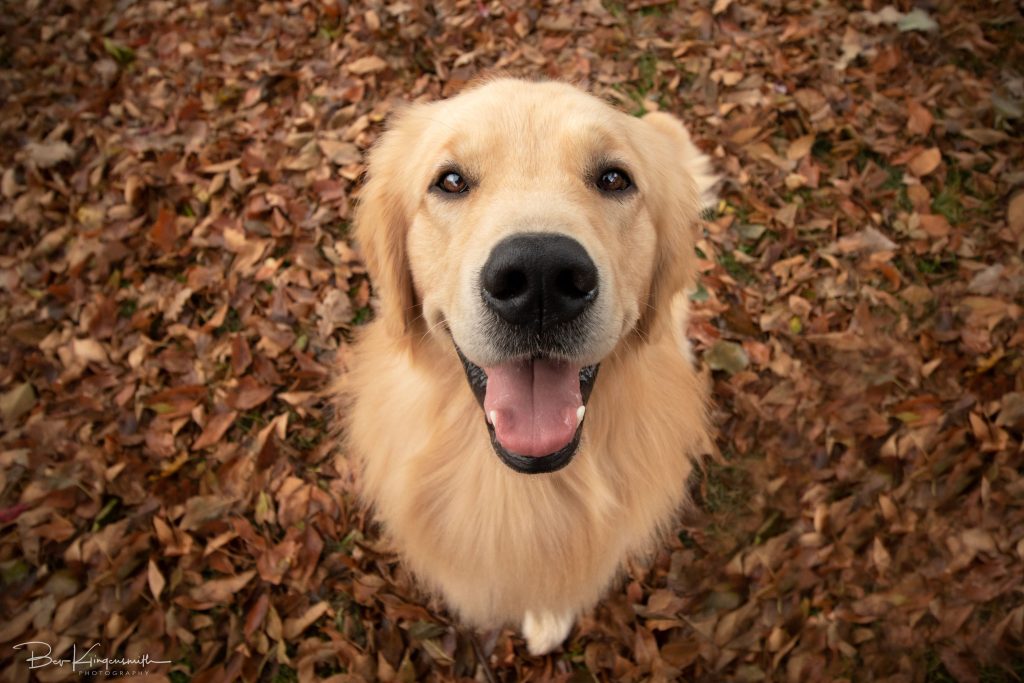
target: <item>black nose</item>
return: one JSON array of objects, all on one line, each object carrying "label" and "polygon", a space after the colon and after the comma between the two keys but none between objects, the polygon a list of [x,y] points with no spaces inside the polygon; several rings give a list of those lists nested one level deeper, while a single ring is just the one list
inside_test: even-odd
[{"label": "black nose", "polygon": [[482,295],[487,306],[502,318],[513,325],[534,326],[542,329],[577,318],[597,298],[598,276],[596,267],[581,244],[565,235],[550,233],[523,233],[504,239],[494,247],[481,273]]}]

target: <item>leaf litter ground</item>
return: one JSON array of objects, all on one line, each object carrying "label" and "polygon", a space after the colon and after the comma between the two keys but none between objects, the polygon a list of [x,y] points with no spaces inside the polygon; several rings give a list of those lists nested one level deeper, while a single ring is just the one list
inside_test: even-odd
[{"label": "leaf litter ground", "polygon": [[[30,671],[11,646],[29,640],[52,643],[57,654],[100,641],[105,654],[173,660],[147,672],[161,680],[377,680],[1016,681],[1024,677],[1024,266],[1023,19],[1014,2],[848,3],[750,2],[393,2],[35,2],[7,3],[0,19],[0,420],[0,664],[6,681],[69,679],[56,667]],[[702,277],[691,334],[714,381],[720,455],[693,484],[696,505],[649,567],[635,566],[553,656],[532,659],[511,630],[472,637],[418,590],[353,498],[349,463],[327,435],[326,378],[345,363],[352,331],[371,317],[370,284],[347,233],[365,152],[398,102],[454,94],[480,71],[579,81],[633,114],[660,108],[682,115],[723,176],[722,201],[699,243]]]}]

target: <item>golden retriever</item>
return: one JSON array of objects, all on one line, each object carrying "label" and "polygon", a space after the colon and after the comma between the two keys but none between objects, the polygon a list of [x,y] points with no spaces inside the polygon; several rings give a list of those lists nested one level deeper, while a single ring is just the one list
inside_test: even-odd
[{"label": "golden retriever", "polygon": [[708,163],[677,118],[657,112],[636,119],[569,84],[503,78],[485,81],[448,100],[408,107],[396,115],[369,156],[368,177],[356,214],[356,231],[380,305],[379,316],[363,330],[337,389],[347,447],[358,460],[361,491],[414,574],[470,625],[489,629],[510,621],[520,625],[531,654],[544,654],[562,644],[578,615],[596,604],[627,558],[648,555],[687,499],[687,480],[708,445],[705,383],[694,367],[685,337],[686,291],[695,281],[694,242],[703,199],[713,182]]}]

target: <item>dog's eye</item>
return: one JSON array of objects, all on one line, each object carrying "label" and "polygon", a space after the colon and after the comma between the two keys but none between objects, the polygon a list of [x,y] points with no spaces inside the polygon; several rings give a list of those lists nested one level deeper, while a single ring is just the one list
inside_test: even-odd
[{"label": "dog's eye", "polygon": [[466,192],[470,187],[467,182],[459,173],[452,171],[447,171],[441,175],[435,184],[436,187],[446,193],[454,194]]},{"label": "dog's eye", "polygon": [[630,178],[624,171],[616,168],[604,170],[597,179],[597,187],[604,192],[620,192],[629,189],[632,185]]}]

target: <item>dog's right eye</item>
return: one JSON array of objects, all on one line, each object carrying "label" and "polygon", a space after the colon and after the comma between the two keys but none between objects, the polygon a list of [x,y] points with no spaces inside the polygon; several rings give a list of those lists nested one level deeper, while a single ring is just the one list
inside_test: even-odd
[{"label": "dog's right eye", "polygon": [[465,192],[469,189],[469,184],[459,173],[452,171],[446,171],[440,176],[434,186],[447,194],[457,194]]},{"label": "dog's right eye", "polygon": [[596,181],[597,186],[601,191],[609,193],[626,191],[632,187],[632,182],[626,172],[618,168],[609,168],[601,173],[598,177]]}]

